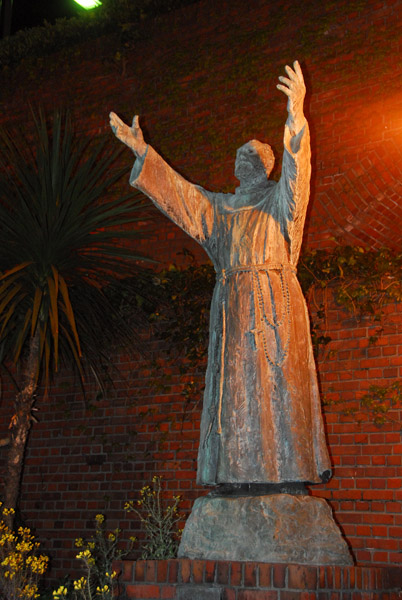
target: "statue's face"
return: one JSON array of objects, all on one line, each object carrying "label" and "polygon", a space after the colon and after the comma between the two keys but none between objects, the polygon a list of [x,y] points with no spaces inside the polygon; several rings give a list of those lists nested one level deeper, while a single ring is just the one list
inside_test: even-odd
[{"label": "statue's face", "polygon": [[252,141],[245,144],[237,150],[235,165],[235,177],[241,182],[243,181],[249,183],[262,179],[266,179],[269,175],[271,168],[267,173],[267,166],[263,164],[261,157],[257,148]]}]

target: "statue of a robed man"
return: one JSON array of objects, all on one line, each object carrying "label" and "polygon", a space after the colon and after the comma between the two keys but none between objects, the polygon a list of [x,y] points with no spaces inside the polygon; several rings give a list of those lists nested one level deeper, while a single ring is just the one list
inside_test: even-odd
[{"label": "statue of a robed man", "polygon": [[269,145],[253,140],[240,147],[236,154],[235,174],[240,183],[233,194],[213,193],[187,181],[169,166],[144,139],[136,115],[131,128],[111,112],[110,121],[115,135],[134,151],[136,158],[130,180],[131,185],[144,192],[161,211],[201,244],[213,262],[217,276],[211,307],[209,348],[198,460],[198,483],[229,488],[249,484],[318,483],[329,479],[331,471],[324,433],[306,304],[296,274],[309,195],[310,167],[309,128],[303,112],[305,88],[301,67],[296,61],[292,68],[286,66],[287,77],[281,76],[277,88],[288,96],[288,116],[285,126],[282,172],[279,182],[268,180],[275,159]]}]

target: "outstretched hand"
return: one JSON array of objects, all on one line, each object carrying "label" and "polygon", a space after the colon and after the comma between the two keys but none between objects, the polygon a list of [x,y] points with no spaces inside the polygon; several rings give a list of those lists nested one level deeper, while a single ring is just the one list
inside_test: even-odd
[{"label": "outstretched hand", "polygon": [[131,128],[126,124],[112,111],[109,116],[110,118],[110,124],[113,132],[117,138],[133,150],[134,153],[138,158],[144,155],[146,151],[146,144],[143,137],[142,131],[139,125],[139,120],[138,116],[134,116]]},{"label": "outstretched hand", "polygon": [[297,134],[301,130],[304,125],[305,119],[303,111],[303,104],[306,91],[303,75],[298,61],[293,62],[293,69],[287,65],[285,68],[288,77],[278,76],[283,85],[279,84],[276,87],[288,96],[288,104],[287,108],[289,115],[289,123],[293,134]]}]

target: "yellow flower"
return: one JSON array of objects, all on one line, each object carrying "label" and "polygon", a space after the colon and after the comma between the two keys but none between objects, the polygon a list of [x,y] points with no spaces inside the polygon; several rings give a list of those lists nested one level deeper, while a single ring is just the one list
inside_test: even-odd
[{"label": "yellow flower", "polygon": [[82,577],[78,580],[74,581],[74,590],[83,590],[87,583],[87,580],[83,577]]},{"label": "yellow flower", "polygon": [[6,516],[13,515],[15,514],[15,510],[12,508],[4,508],[3,511],[3,515]]},{"label": "yellow flower", "polygon": [[78,547],[82,547],[84,543],[82,538],[77,538],[75,541],[75,546]]},{"label": "yellow flower", "polygon": [[95,518],[95,520],[96,520],[98,524],[102,524],[105,520],[105,519],[104,515],[100,514],[97,514]]},{"label": "yellow flower", "polygon": [[92,556],[92,555],[89,549],[88,549],[81,551],[76,557],[77,559],[86,560],[90,559]]},{"label": "yellow flower", "polygon": [[114,541],[116,540],[116,535],[112,534],[114,533],[109,533],[108,535],[108,539],[113,542]]},{"label": "yellow flower", "polygon": [[117,572],[115,571],[113,571],[112,574],[108,574],[110,573],[106,572],[106,577],[112,579],[116,578],[117,576]]},{"label": "yellow flower", "polygon": [[33,573],[44,574],[47,568],[49,559],[48,557],[44,555],[40,555],[39,557],[34,556],[28,558],[32,559],[28,563],[28,559],[27,558],[27,563],[31,565],[31,569]]},{"label": "yellow flower", "polygon": [[16,544],[16,550],[22,553],[26,553],[30,552],[33,548],[33,546],[32,542],[24,540]]},{"label": "yellow flower", "polygon": [[3,534],[1,539],[0,541],[0,545],[3,546],[6,544],[11,544],[17,540],[17,537],[10,532],[8,532]]},{"label": "yellow flower", "polygon": [[37,592],[38,588],[36,584],[27,584],[22,590],[21,598],[28,599],[37,598],[40,596]]}]

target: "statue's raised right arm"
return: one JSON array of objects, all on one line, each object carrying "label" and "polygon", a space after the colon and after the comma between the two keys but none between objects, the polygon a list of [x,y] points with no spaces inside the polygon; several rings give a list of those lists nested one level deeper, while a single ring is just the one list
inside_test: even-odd
[{"label": "statue's raised right arm", "polygon": [[132,186],[146,194],[157,207],[169,218],[201,244],[207,240],[211,233],[213,225],[213,210],[205,191],[201,188],[187,181],[166,163],[153,148],[144,141],[143,134],[139,124],[139,116],[134,116],[131,127],[123,122],[115,113],[110,112],[110,123],[112,130],[116,137],[131,149],[136,157],[130,180]]}]

